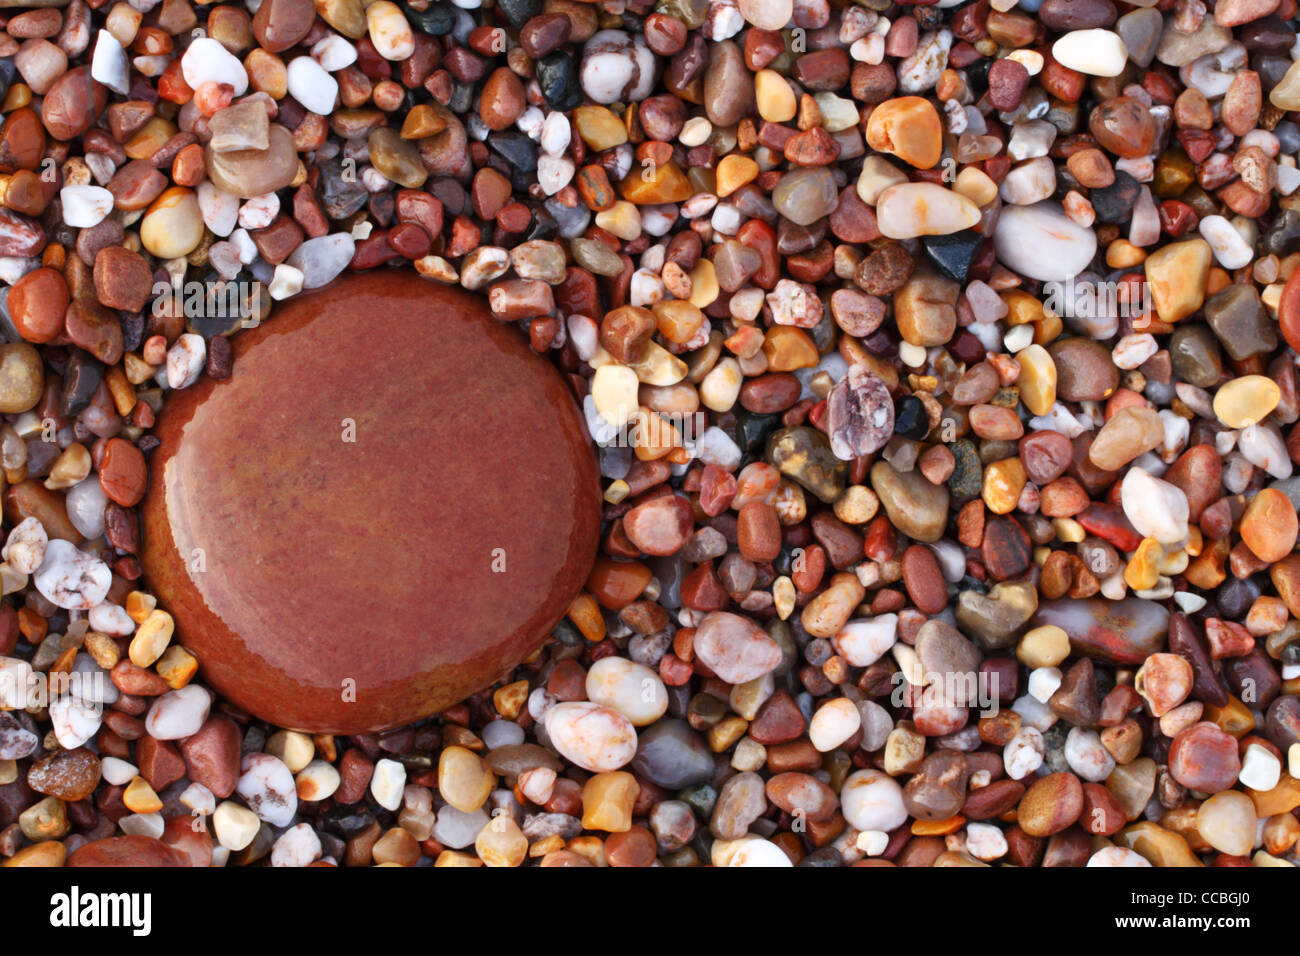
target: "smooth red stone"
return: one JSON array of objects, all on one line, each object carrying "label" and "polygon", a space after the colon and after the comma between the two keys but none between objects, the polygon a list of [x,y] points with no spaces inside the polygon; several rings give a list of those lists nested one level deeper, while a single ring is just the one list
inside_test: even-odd
[{"label": "smooth red stone", "polygon": [[482,300],[403,271],[346,278],[278,308],[274,320],[235,336],[233,376],[219,383],[208,379],[170,398],[154,432],[163,442],[151,459],[141,555],[147,580],[176,621],[178,639],[198,655],[206,682],[246,711],[277,725],[315,732],[357,733],[402,725],[444,709],[499,678],[542,643],[588,575],[600,530],[600,493],[595,460],[580,415],[562,379],[517,330],[492,320]]},{"label": "smooth red stone", "polygon": [[177,867],[183,865],[174,850],[162,841],[137,834],[94,841],[86,844],[68,856],[65,866],[70,867]]}]

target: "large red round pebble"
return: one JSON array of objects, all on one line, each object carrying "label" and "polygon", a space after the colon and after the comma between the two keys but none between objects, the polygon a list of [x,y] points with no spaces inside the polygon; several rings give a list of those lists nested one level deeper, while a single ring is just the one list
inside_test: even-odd
[{"label": "large red round pebble", "polygon": [[544,641],[588,576],[599,538],[600,492],[595,458],[573,396],[550,362],[530,351],[520,330],[493,320],[480,299],[401,271],[348,278],[280,306],[261,326],[235,336],[233,375],[170,395],[155,430],[162,443],[151,459],[141,555],[149,584],[175,619],[178,639],[198,656],[207,683],[242,708],[278,726],[314,732],[357,733],[402,725],[439,711],[499,679]]}]

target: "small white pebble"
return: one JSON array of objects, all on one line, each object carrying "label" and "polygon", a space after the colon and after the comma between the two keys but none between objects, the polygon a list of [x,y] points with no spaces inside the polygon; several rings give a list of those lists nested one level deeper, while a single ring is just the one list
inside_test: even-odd
[{"label": "small white pebble", "polygon": [[193,385],[201,374],[206,358],[206,343],[200,335],[185,333],[178,337],[166,354],[166,376],[168,386],[173,389],[181,389]]},{"label": "small white pebble", "polygon": [[391,811],[395,811],[400,807],[404,788],[406,783],[406,771],[404,766],[397,761],[384,757],[375,763],[370,785],[370,792],[378,804]]},{"label": "small white pebble", "polygon": [[304,276],[302,271],[284,262],[276,266],[272,279],[268,286],[268,290],[273,300],[280,301],[291,297],[302,291]]},{"label": "small white pebble", "polygon": [[63,219],[66,225],[75,228],[87,228],[97,225],[112,211],[114,204],[114,195],[108,190],[99,186],[83,185],[64,186],[60,191],[60,198],[62,205]]}]

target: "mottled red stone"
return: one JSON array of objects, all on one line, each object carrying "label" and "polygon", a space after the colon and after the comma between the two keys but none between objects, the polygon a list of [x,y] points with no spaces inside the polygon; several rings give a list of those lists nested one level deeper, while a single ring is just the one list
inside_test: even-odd
[{"label": "mottled red stone", "polygon": [[599,535],[600,493],[595,461],[578,410],[560,375],[530,348],[518,330],[494,321],[480,299],[401,271],[346,278],[278,308],[274,320],[235,337],[232,378],[201,383],[170,398],[155,430],[162,443],[151,459],[141,556],[149,583],[175,618],[179,640],[197,654],[207,683],[248,712],[280,726],[316,732],[357,733],[401,725],[441,710],[500,677],[542,643],[588,575]]}]

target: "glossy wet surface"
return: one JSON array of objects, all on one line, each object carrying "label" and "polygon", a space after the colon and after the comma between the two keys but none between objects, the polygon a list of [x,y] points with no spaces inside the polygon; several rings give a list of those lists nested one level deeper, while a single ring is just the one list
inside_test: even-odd
[{"label": "glossy wet surface", "polygon": [[360,732],[400,725],[448,706],[499,678],[543,641],[587,576],[599,534],[600,495],[594,458],[576,404],[555,369],[528,349],[520,330],[491,319],[479,298],[435,285],[410,273],[383,272],[348,278],[279,307],[260,327],[236,335],[233,378],[169,395],[155,432],[163,442],[151,459],[151,487],[143,505],[145,578],[176,619],[178,638],[199,657],[205,681],[238,705],[279,726],[310,731]]}]

